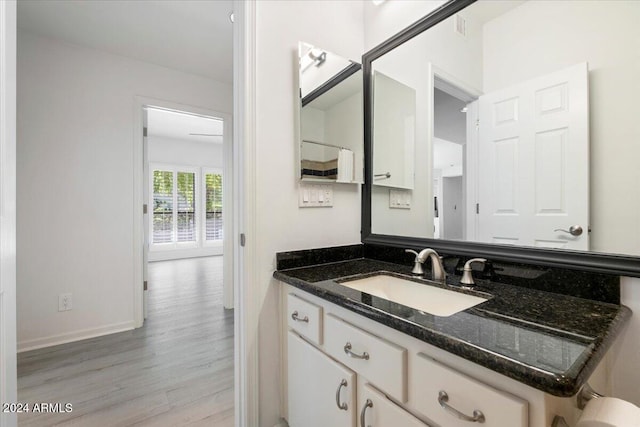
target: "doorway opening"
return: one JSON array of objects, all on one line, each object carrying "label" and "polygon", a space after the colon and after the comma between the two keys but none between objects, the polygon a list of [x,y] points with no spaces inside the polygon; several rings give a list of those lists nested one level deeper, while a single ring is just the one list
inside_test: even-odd
[{"label": "doorway opening", "polygon": [[434,213],[433,218],[434,237],[450,240],[475,240],[476,227],[477,179],[477,130],[478,118],[477,99],[480,94],[477,90],[472,89],[450,77],[440,73],[433,66],[433,132],[432,136]]},{"label": "doorway opening", "polygon": [[231,275],[232,256],[229,243],[225,245],[225,236],[231,236],[228,211],[230,185],[225,177],[230,177],[231,152],[228,119],[225,115],[212,112],[205,114],[147,105],[142,105],[143,132],[143,237],[143,278],[144,296],[142,300],[144,319],[148,313],[148,294],[153,285],[148,269],[157,263],[190,265],[198,262],[187,262],[177,263],[173,261],[204,257],[219,266],[219,286],[215,293],[221,297],[221,304],[227,309],[233,308],[233,281]]}]

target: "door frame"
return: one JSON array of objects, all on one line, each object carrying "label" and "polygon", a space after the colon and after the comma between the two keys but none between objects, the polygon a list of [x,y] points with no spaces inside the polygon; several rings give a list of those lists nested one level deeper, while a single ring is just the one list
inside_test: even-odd
[{"label": "door frame", "polygon": [[[17,106],[16,102],[17,34],[17,1],[0,1],[0,402],[17,403],[16,340],[16,167],[16,118]],[[0,412],[0,427],[15,427],[17,422],[16,414]]]},{"label": "door frame", "polygon": [[[234,174],[233,155],[232,118],[231,114],[183,104],[174,102],[141,96],[136,96],[134,100],[133,153],[134,170],[133,185],[134,194],[133,199],[133,244],[134,266],[133,277],[134,317],[135,327],[141,327],[144,322],[144,303],[143,280],[145,234],[143,205],[149,202],[144,198],[145,167],[147,160],[144,145],[144,108],[151,108],[161,109],[201,116],[219,118],[223,120],[223,152],[224,174],[230,176]],[[223,232],[225,237],[223,243],[223,303],[226,308],[233,308],[234,281],[233,266],[233,233],[234,213],[232,201],[233,187],[232,179],[223,179]]]},{"label": "door frame", "polygon": [[[466,130],[466,143],[463,147],[463,181],[462,198],[465,203],[462,220],[463,228],[463,235],[466,239],[469,234],[475,234],[477,220],[475,212],[475,203],[477,203],[477,144],[478,140],[476,123],[478,119],[477,101],[483,92],[450,74],[430,61],[428,67],[428,77],[431,103],[427,118],[429,129],[429,134],[431,149],[431,158],[433,158],[433,142],[435,138],[435,89],[438,89],[459,100],[467,103]],[[442,231],[446,218],[440,217],[440,231]],[[433,176],[428,177],[431,187],[433,180]]]},{"label": "door frame", "polygon": [[257,186],[256,161],[256,124],[257,72],[256,68],[257,52],[256,28],[257,2],[250,2],[243,0],[233,0],[234,23],[233,27],[234,87],[234,187],[236,196],[234,200],[234,242],[242,233],[247,240],[234,246],[235,300],[234,326],[235,376],[235,426],[246,427],[259,425],[259,335],[258,330],[260,310],[260,272],[258,266],[256,224],[257,212],[256,190]]}]

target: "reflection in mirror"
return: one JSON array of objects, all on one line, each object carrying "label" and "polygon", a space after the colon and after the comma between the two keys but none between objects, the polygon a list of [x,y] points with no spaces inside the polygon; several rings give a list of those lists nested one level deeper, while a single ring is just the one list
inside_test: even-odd
[{"label": "reflection in mirror", "polygon": [[380,72],[375,72],[373,76],[376,100],[373,111],[373,119],[376,126],[373,142],[374,150],[377,154],[374,158],[373,177],[373,185],[406,189],[412,189],[414,184],[414,154],[415,132],[415,101],[416,97],[415,89],[389,77]]},{"label": "reflection in mirror", "polygon": [[386,123],[376,114],[391,98],[377,76],[382,75],[415,93],[415,171],[411,162],[406,171],[415,177],[406,197],[411,202],[402,209],[393,209],[394,191],[381,186],[374,176],[371,191],[371,230],[373,234],[469,241],[533,247],[630,254],[640,254],[640,198],[636,187],[640,177],[637,161],[640,156],[640,125],[633,113],[640,91],[637,81],[640,64],[637,48],[632,41],[640,38],[640,1],[489,1],[477,2],[374,60],[371,65],[373,174],[379,173],[378,163],[387,160],[390,152],[403,150],[403,130],[397,125],[389,137]]},{"label": "reflection in mirror", "polygon": [[303,181],[326,181],[346,183],[363,183],[363,141],[362,76],[360,64],[354,63],[335,54],[300,41],[299,48],[300,140],[299,154],[300,158],[300,176]]}]

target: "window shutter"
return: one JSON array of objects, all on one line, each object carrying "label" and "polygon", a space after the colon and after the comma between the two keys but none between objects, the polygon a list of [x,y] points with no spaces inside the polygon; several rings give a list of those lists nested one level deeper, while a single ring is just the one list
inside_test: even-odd
[{"label": "window shutter", "polygon": [[222,203],[222,174],[205,173],[206,197],[206,240],[221,240],[223,236]]},{"label": "window shutter", "polygon": [[195,173],[189,172],[177,172],[177,242],[187,242],[196,241],[197,230],[196,227],[196,208]]},{"label": "window shutter", "polygon": [[173,239],[173,171],[153,170],[153,203],[152,207],[153,211],[153,222],[152,243],[171,243]]}]

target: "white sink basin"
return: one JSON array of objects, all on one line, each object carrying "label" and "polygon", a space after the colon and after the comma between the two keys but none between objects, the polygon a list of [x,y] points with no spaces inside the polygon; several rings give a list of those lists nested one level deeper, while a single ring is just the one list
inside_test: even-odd
[{"label": "white sink basin", "polygon": [[438,316],[449,316],[487,301],[487,299],[475,296],[453,291],[384,274],[339,283],[342,285],[378,297]]}]

